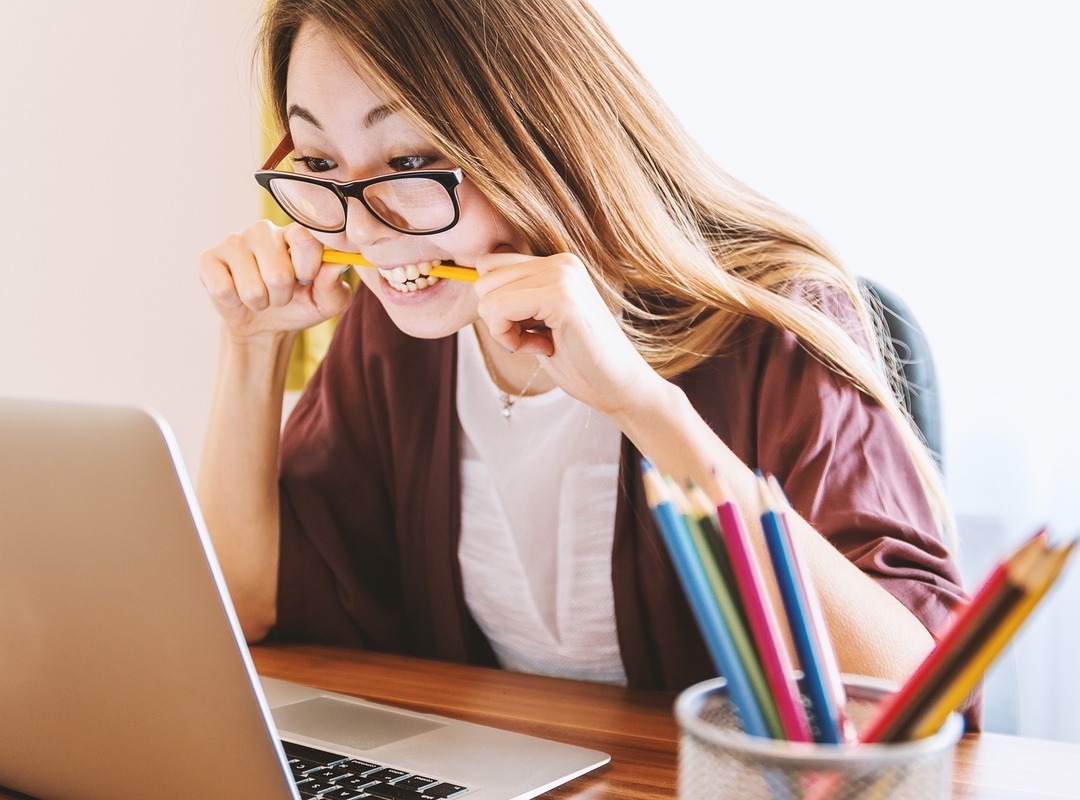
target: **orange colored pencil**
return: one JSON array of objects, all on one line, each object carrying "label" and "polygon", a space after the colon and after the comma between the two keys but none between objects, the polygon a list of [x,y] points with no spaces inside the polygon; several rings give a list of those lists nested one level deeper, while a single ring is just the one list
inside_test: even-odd
[{"label": "orange colored pencil", "polygon": [[876,713],[861,733],[860,740],[865,743],[900,741],[961,665],[1022,598],[1022,592],[1009,581],[1010,568],[1019,569],[1035,562],[1046,546],[1046,531],[1040,530],[1022,546],[998,563],[971,600],[953,619],[934,648],[900,689],[882,702]]}]

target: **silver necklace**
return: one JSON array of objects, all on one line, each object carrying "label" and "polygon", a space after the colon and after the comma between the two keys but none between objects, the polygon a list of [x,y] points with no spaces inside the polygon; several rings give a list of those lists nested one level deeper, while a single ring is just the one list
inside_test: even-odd
[{"label": "silver necklace", "polygon": [[508,425],[510,424],[513,406],[524,396],[541,370],[542,364],[538,361],[536,368],[520,391],[513,395],[499,388],[494,367],[480,340],[479,332],[476,332],[477,341],[488,375],[499,391],[500,414]]}]

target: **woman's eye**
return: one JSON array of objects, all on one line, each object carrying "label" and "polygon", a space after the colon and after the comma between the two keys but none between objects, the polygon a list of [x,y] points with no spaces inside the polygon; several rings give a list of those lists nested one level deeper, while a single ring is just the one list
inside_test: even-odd
[{"label": "woman's eye", "polygon": [[294,157],[293,162],[300,170],[316,173],[326,172],[336,168],[337,164],[331,160],[323,158],[313,157]]},{"label": "woman's eye", "polygon": [[389,167],[396,171],[409,171],[425,169],[439,161],[441,157],[432,155],[425,156],[419,155],[410,155],[390,159],[387,163]]}]

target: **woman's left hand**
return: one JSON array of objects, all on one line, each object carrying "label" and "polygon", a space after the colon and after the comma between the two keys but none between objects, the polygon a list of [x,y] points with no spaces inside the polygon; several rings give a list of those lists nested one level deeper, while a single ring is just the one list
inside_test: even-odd
[{"label": "woman's left hand", "polygon": [[639,354],[618,325],[613,311],[606,305],[578,256],[562,253],[541,258],[512,252],[500,252],[483,256],[475,263],[480,276],[476,284],[479,299],[478,312],[495,341],[514,352],[546,356],[545,370],[567,394],[614,418],[630,412],[663,380]]}]

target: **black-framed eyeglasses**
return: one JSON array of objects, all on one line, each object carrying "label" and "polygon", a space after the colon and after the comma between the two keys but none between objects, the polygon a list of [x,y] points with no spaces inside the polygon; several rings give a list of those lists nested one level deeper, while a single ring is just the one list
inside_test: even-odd
[{"label": "black-framed eyeglasses", "polygon": [[414,235],[428,235],[443,232],[453,227],[459,221],[460,209],[456,189],[463,180],[461,169],[416,171],[391,174],[345,183],[274,169],[295,148],[288,133],[273,151],[255,177],[258,183],[269,192],[288,216],[305,227],[324,233],[339,233],[345,230],[348,211],[348,198],[355,198],[382,223],[399,232]]}]

